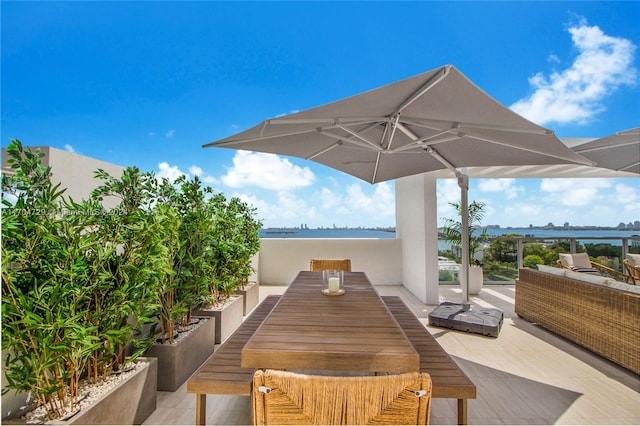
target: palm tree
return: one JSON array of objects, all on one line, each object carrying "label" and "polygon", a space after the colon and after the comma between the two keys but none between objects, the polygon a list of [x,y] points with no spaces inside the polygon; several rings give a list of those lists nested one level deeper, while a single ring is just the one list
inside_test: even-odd
[{"label": "palm tree", "polygon": [[[479,201],[473,201],[468,208],[469,219],[468,220],[469,234],[469,257],[470,264],[474,264],[474,255],[483,243],[488,241],[489,235],[486,231],[486,227],[482,227],[481,223],[484,217],[484,210],[486,203]],[[444,240],[450,243],[452,248],[460,248],[462,243],[462,226],[461,219],[456,220],[447,218],[443,220],[445,224],[442,230],[444,236]],[[461,206],[459,203],[448,203],[457,210],[457,214],[461,218]],[[476,264],[480,263],[476,260]]]}]

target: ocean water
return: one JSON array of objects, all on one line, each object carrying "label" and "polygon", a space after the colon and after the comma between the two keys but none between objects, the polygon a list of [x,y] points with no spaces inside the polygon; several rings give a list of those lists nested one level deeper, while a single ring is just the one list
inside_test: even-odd
[{"label": "ocean water", "polygon": [[[634,236],[640,236],[640,231],[604,230],[556,230],[520,228],[487,229],[489,235],[496,236],[515,234],[540,238],[559,239],[566,237],[578,238],[579,243],[608,244],[615,246],[622,246],[622,238]],[[346,229],[307,229],[285,228],[269,228],[260,231],[260,238],[378,238],[396,238],[395,230]],[[438,250],[450,250],[450,243],[439,239],[438,244]],[[628,243],[636,246],[640,241],[636,240]]]},{"label": "ocean water", "polygon": [[269,228],[260,230],[260,237],[263,238],[396,238],[395,230],[388,231],[382,230],[356,229],[308,229],[286,228]]},{"label": "ocean water", "polygon": [[[308,229],[286,228],[269,228],[260,230],[260,238],[396,238],[395,231],[391,230],[349,229]],[[556,230],[521,228],[501,228],[499,229],[488,229],[487,231],[490,235],[495,236],[514,234],[543,238],[556,239],[566,237],[573,237],[578,238],[582,241],[591,238],[597,238],[593,241],[602,241],[603,238],[610,237],[619,244],[620,238],[624,238],[634,236],[640,236],[640,231],[614,230]]]}]

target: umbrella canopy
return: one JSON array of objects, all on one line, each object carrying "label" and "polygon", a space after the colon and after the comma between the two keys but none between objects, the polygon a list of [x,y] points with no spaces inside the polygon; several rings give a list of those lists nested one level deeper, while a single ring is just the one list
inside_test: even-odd
[{"label": "umbrella canopy", "polygon": [[448,167],[447,163],[456,168],[480,166],[564,164],[569,163],[592,164],[565,146],[550,131],[535,124],[503,106],[485,93],[450,64],[389,85],[318,107],[293,114],[267,120],[248,130],[206,145],[295,156],[315,161],[372,183],[380,182]]},{"label": "umbrella canopy", "polygon": [[603,138],[593,140],[577,146],[573,148],[574,151],[597,163],[597,166],[618,171],[640,174],[640,127],[629,130],[618,132]]},{"label": "umbrella canopy", "polygon": [[206,147],[223,147],[295,156],[318,162],[369,182],[374,183],[446,168],[454,173],[461,188],[462,226],[462,285],[465,301],[468,301],[468,224],[467,201],[468,179],[463,168],[475,166],[534,165],[574,163],[592,165],[590,161],[570,150],[552,132],[533,123],[505,107],[489,96],[450,64],[410,78],[335,102],[293,114],[267,120],[248,130],[203,146]]}]

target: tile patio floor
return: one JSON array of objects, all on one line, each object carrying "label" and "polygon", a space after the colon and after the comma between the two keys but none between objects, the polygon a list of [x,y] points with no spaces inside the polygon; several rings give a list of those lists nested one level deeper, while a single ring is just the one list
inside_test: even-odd
[{"label": "tile patio floor", "polygon": [[[431,327],[426,327],[477,386],[478,399],[469,400],[469,424],[640,424],[640,377],[535,325],[517,317],[513,310],[515,286],[485,286],[479,296],[471,296],[471,302],[478,306],[499,308],[505,313],[504,323],[499,338],[494,338]],[[195,424],[195,395],[186,393],[186,384],[174,392],[158,392],[157,410],[143,423],[149,425],[172,425]],[[249,397],[209,395],[207,399],[207,423],[218,425],[242,425],[251,423]],[[400,296],[426,326],[428,314],[434,307],[422,304],[402,286],[376,286],[380,294]],[[452,399],[433,399],[431,424],[456,424],[456,401]],[[440,286],[440,300],[461,301],[461,293],[458,287]],[[260,286],[261,299],[270,294],[283,293],[285,286]]]}]

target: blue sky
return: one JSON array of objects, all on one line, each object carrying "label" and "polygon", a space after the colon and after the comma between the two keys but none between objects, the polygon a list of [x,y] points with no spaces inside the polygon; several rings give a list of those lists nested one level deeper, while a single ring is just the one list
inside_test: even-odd
[{"label": "blue sky", "polygon": [[[640,125],[640,83],[638,52],[640,41],[640,2],[109,2],[1,2],[1,140],[4,147],[15,137],[27,145],[48,145],[124,166],[134,165],[162,176],[198,175],[218,191],[241,197],[256,206],[266,226],[394,226],[394,182],[372,185],[312,162],[294,158],[221,149],[202,149],[202,145],[248,128],[268,118],[302,110],[334,101],[451,63],[489,95],[538,124],[553,130],[560,137],[601,137]],[[517,226],[559,224],[615,226],[640,219],[640,178],[626,179],[472,179],[469,199],[487,202],[486,224]],[[440,180],[438,218],[453,216],[447,203],[460,198],[455,180]]]}]

